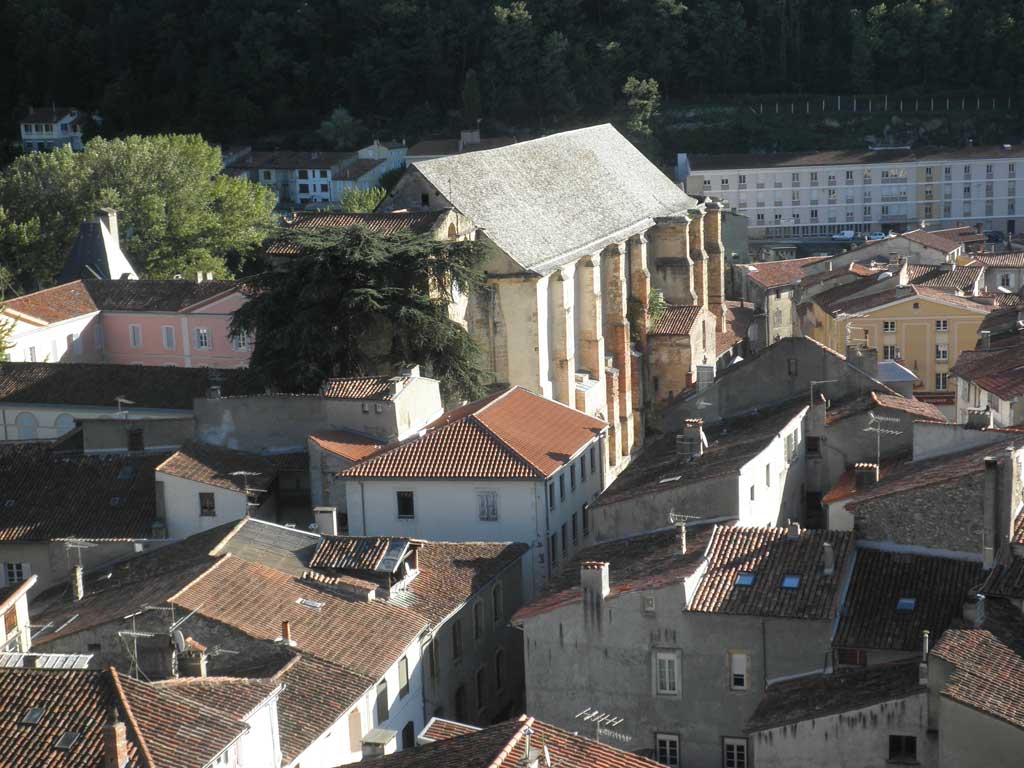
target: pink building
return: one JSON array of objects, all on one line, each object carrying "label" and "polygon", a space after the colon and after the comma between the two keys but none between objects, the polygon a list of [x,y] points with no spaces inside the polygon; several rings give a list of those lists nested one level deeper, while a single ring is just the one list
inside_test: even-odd
[{"label": "pink building", "polygon": [[15,322],[10,347],[5,354],[11,361],[66,362],[95,362],[192,367],[234,368],[247,366],[252,347],[251,340],[231,338],[229,330],[232,315],[246,300],[235,281],[197,280],[89,280],[78,280],[4,302],[0,315]]}]

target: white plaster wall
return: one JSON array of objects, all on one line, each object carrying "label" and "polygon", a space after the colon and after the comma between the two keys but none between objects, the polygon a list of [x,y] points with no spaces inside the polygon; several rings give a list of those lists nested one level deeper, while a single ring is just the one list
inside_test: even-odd
[{"label": "white plaster wall", "polygon": [[280,767],[281,757],[276,696],[245,720],[250,730],[240,738],[236,745],[236,755],[237,763],[240,768],[276,768]]},{"label": "white plaster wall", "polygon": [[[95,418],[101,416],[109,417],[117,414],[116,405],[112,403],[110,407],[5,403],[0,406],[0,442],[18,441],[17,416],[24,412],[32,413],[38,424],[38,440],[52,440],[65,433],[57,426],[57,419],[65,414],[73,418]],[[191,416],[191,412],[183,410],[132,408],[129,412],[131,420],[161,418],[178,418]]]},{"label": "white plaster wall", "polygon": [[[768,446],[740,469],[738,480],[738,499],[739,521],[741,525],[758,526],[772,526],[785,523],[787,518],[799,520],[803,504],[800,497],[805,477],[804,444],[804,418],[807,412],[806,408],[785,426]],[[786,435],[794,435],[795,439],[792,458],[786,455]],[[754,499],[749,498],[752,485],[754,489]]]},{"label": "white plaster wall", "polygon": [[[222,525],[227,522],[240,519],[246,514],[247,504],[244,493],[207,485],[157,471],[155,475],[156,482],[163,482],[168,538],[183,538]],[[215,499],[215,516],[200,516],[199,493],[214,493]]]},{"label": "white plaster wall", "polygon": [[[6,350],[7,359],[16,362],[26,362],[32,360],[30,348],[35,347],[35,362],[96,362],[100,360],[100,353],[97,349],[95,337],[96,319],[100,313],[94,312],[64,321],[41,327],[22,322],[16,322],[10,342],[12,346]],[[79,341],[77,352],[74,345],[69,349],[67,339],[68,335],[74,335]]]}]

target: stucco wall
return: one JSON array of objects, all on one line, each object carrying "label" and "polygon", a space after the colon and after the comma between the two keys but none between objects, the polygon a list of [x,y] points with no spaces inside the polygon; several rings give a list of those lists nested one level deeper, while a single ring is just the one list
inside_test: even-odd
[{"label": "stucco wall", "polygon": [[[5,351],[7,360],[19,362],[25,361],[50,362],[100,362],[103,356],[96,342],[96,330],[100,323],[98,311],[42,327],[22,321],[16,321],[9,342],[12,346]],[[69,346],[69,335],[72,339]]]},{"label": "stucco wall", "polygon": [[939,768],[1008,768],[1021,765],[1021,758],[1024,753],[1024,731],[1005,722],[985,715],[940,695],[938,699],[939,711]]},{"label": "stucco wall", "polygon": [[[39,579],[34,589],[34,595],[57,583],[68,582],[73,565],[81,562],[86,572],[106,564],[132,556],[139,551],[163,544],[165,540],[148,540],[136,542],[96,542],[92,547],[70,549],[61,541],[6,543],[0,544],[0,563],[15,562],[28,564],[30,571],[24,576],[36,575]],[[6,572],[0,575],[0,584],[6,579]]]},{"label": "stucco wall", "polygon": [[[117,412],[117,404],[111,403],[110,407],[26,404],[8,402],[0,405],[0,442],[19,440],[18,416],[23,413],[31,414],[36,424],[36,440],[52,440],[64,434],[73,427],[73,420],[102,417],[113,417]],[[142,408],[130,406],[129,414],[131,420],[156,419],[179,419],[190,415],[189,411],[182,410]],[[64,428],[57,423],[62,417],[72,427]]]},{"label": "stucco wall", "polygon": [[[184,538],[241,518],[249,511],[252,516],[272,520],[274,511],[273,499],[267,498],[268,494],[260,494],[260,499],[266,499],[258,509],[248,510],[245,494],[223,488],[196,482],[157,471],[155,477],[157,482],[163,483],[168,538]],[[215,516],[200,516],[199,493],[213,493],[215,501]]]}]

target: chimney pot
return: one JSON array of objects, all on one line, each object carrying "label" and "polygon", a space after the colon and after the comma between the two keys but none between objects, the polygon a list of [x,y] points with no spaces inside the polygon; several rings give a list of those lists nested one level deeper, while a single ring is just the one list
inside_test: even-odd
[{"label": "chimney pot", "polygon": [[79,601],[83,599],[84,595],[84,588],[83,569],[81,565],[74,565],[72,571],[72,588],[75,601]]},{"label": "chimney pot", "polygon": [[684,420],[682,432],[676,435],[676,444],[677,454],[693,459],[702,456],[703,452],[707,445],[707,439],[703,429],[703,420],[699,418],[688,418]]},{"label": "chimney pot", "polygon": [[286,620],[282,621],[281,630],[281,640],[286,645],[294,645],[291,636],[290,621]]},{"label": "chimney pot", "polygon": [[854,464],[855,486],[856,490],[870,487],[878,483],[879,477],[879,465],[874,463],[862,462]]}]

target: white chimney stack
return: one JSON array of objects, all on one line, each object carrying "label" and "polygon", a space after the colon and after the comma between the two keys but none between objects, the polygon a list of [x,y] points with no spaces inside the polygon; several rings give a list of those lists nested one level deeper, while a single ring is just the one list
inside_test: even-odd
[{"label": "white chimney stack", "polygon": [[75,601],[79,601],[83,599],[84,595],[84,588],[83,567],[80,565],[74,565],[72,571],[72,590]]}]

